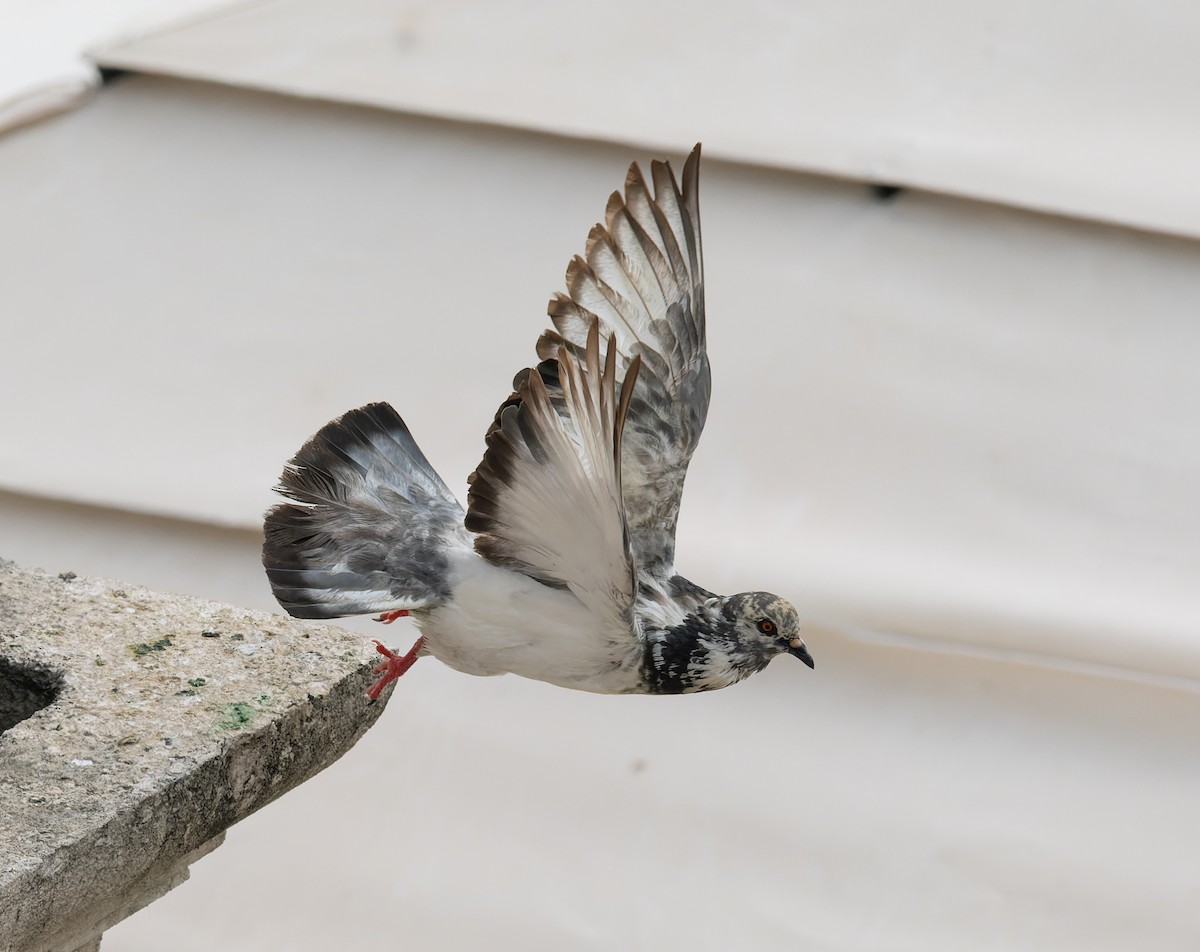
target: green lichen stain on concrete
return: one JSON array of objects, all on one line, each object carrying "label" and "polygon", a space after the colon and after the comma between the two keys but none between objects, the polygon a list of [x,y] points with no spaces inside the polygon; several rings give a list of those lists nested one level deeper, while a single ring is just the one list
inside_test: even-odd
[{"label": "green lichen stain on concrete", "polygon": [[237,702],[227,705],[222,712],[222,718],[217,724],[218,728],[224,730],[237,730],[250,724],[258,714],[258,710],[248,703]]},{"label": "green lichen stain on concrete", "polygon": [[149,643],[132,644],[128,646],[135,657],[141,657],[153,652],[164,650],[172,645],[170,638],[164,637],[155,642]]}]

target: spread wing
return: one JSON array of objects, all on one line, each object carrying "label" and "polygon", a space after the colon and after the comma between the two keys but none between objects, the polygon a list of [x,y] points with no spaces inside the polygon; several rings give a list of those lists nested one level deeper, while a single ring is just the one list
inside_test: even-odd
[{"label": "spread wing", "polygon": [[569,589],[618,641],[632,635],[636,580],[622,496],[621,441],[638,372],[637,359],[627,367],[622,388],[617,389],[617,348],[610,339],[602,365],[598,322],[593,321],[581,353],[561,349],[554,362],[526,372],[518,381],[516,394],[502,407],[487,437],[487,450],[471,481],[466,527],[476,534],[475,549],[491,562],[512,567],[548,585]]},{"label": "spread wing", "polygon": [[628,382],[633,361],[641,359],[625,425],[621,486],[632,550],[639,572],[665,580],[674,574],[675,532],[687,468],[703,429],[710,397],[710,371],[706,345],[698,187],[699,144],[685,162],[681,189],[668,163],[651,164],[653,195],[636,163],[628,170],[624,196],[614,192],[607,205],[604,225],[596,225],[589,234],[584,258],[576,257],[566,270],[567,295],[557,294],[548,307],[555,329],[546,331],[538,342],[538,356],[551,360],[564,351],[578,358],[584,351],[591,328],[599,320],[601,335],[615,339],[617,382]]}]

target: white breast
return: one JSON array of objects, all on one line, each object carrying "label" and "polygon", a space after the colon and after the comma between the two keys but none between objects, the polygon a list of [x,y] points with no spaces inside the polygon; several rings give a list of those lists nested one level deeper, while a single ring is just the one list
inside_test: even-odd
[{"label": "white breast", "polygon": [[448,603],[417,619],[429,652],[445,664],[465,673],[483,676],[510,673],[571,688],[601,693],[626,693],[639,690],[641,650],[634,632],[604,632],[597,619],[568,591],[551,588],[514,571],[494,566],[471,551],[462,551],[452,567],[452,597]]}]

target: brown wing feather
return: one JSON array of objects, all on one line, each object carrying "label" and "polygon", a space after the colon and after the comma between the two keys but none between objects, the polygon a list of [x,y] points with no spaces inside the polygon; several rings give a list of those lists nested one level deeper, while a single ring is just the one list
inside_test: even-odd
[{"label": "brown wing feather", "polygon": [[566,272],[568,295],[557,294],[547,308],[555,326],[538,340],[538,356],[548,359],[563,349],[581,354],[591,325],[598,320],[603,334],[616,337],[618,379],[625,379],[635,357],[642,364],[629,403],[622,458],[623,494],[631,540],[639,571],[662,580],[674,572],[674,538],[686,472],[704,426],[710,395],[710,371],[706,348],[698,175],[700,146],[695,148],[686,162],[680,188],[668,163],[652,162],[653,196],[637,164],[632,165],[626,178],[624,196],[614,192],[607,205],[605,223],[591,229],[584,257],[573,259]]},{"label": "brown wing feather", "polygon": [[550,387],[539,368],[520,376],[515,395],[504,404],[487,436],[487,451],[471,482],[465,527],[475,533],[475,550],[492,563],[515,569],[550,586],[568,589],[603,622],[615,641],[632,636],[636,573],[622,501],[620,456],[622,435],[638,373],[636,362],[627,369],[624,384],[618,392],[616,345],[610,340],[601,364],[598,322],[594,322],[580,357],[565,348],[557,355]]}]

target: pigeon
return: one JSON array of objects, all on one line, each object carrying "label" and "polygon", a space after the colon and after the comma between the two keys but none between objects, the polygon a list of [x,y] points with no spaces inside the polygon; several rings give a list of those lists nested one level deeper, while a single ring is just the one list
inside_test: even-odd
[{"label": "pigeon", "polygon": [[354,409],[320,429],[286,465],[277,490],[285,499],[265,515],[263,563],[278,604],[295,617],[320,619],[375,613],[384,624],[410,615],[421,635],[405,655],[375,641],[382,660],[367,696],[373,700],[419,658],[430,654],[455,670],[480,677],[510,673],[567,688],[606,694],[681,694],[713,690],[740,682],[785,652],[814,668],[793,604],[766,591],[719,596],[675,573],[675,535],[685,475],[705,422],[710,397],[699,204],[699,144],[685,161],[681,186],[668,162],[653,161],[648,182],[635,162],[587,239],[585,254],[568,264],[565,287],[547,306],[552,325],[537,341],[538,364],[519,372],[486,433],[484,458],[469,479],[466,511],[427,460],[397,411],[382,401]]}]

